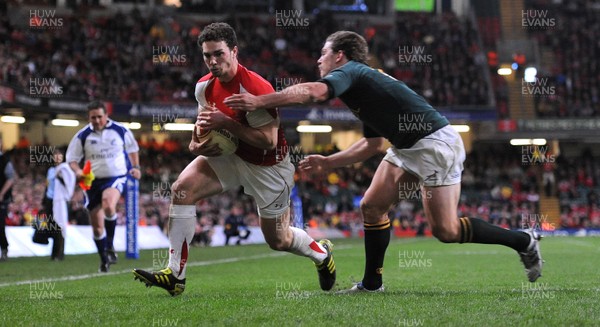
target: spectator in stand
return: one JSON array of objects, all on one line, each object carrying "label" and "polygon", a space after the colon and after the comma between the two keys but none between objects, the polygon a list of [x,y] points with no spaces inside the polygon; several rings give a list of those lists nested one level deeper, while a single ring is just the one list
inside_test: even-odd
[{"label": "spectator in stand", "polygon": [[30,141],[28,139],[25,135],[22,135],[19,139],[19,140],[16,146],[17,149],[29,149],[30,145]]},{"label": "spectator in stand", "polygon": [[555,194],[555,187],[556,181],[554,171],[554,163],[552,162],[545,162],[543,165],[543,175],[542,173],[543,184],[546,196],[549,197]]}]

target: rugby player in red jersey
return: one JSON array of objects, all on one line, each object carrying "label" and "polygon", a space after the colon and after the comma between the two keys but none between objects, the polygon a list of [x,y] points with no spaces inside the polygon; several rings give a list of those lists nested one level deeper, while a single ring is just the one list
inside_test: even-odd
[{"label": "rugby player in red jersey", "polygon": [[204,60],[210,72],[199,80],[196,85],[195,95],[199,105],[196,127],[204,130],[226,129],[238,139],[238,148],[234,154],[223,155],[218,145],[206,140],[200,140],[195,130],[189,148],[197,157],[183,170],[173,185],[169,218],[169,230],[170,252],[168,268],[151,273],[140,269],[133,270],[135,277],[150,286],[158,286],[165,289],[173,296],[183,293],[185,286],[186,265],[190,242],[193,238],[196,221],[196,201],[242,186],[246,193],[254,197],[257,204],[261,228],[267,243],[273,250],[284,251],[310,258],[317,267],[320,285],[323,290],[329,290],[334,286],[336,273],[332,252],[332,244],[329,240],[314,241],[304,230],[289,226],[290,216],[289,206],[291,189],[294,185],[294,168],[287,154],[287,144],[280,124],[277,108],[267,108],[248,113],[231,109],[222,103],[224,99],[234,94],[245,93],[260,95],[275,92],[266,80],[238,63],[238,51],[236,34],[232,27],[225,23],[214,23],[205,27],[198,40],[198,44],[202,49]]}]

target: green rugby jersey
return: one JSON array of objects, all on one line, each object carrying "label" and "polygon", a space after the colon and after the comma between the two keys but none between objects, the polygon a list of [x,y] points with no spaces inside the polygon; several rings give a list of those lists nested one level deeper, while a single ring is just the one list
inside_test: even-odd
[{"label": "green rugby jersey", "polygon": [[350,61],[344,65],[331,71],[319,81],[327,84],[329,89],[329,98],[339,97],[363,123],[365,137],[386,137],[397,149],[409,148],[422,138],[449,124],[448,120],[427,103],[425,99],[416,93],[404,83],[381,71],[355,61]]}]

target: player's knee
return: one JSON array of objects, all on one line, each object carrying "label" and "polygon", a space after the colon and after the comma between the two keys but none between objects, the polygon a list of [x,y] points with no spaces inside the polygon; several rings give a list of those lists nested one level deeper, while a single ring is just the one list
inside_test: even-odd
[{"label": "player's knee", "polygon": [[103,197],[101,203],[102,210],[106,215],[110,214],[110,211],[116,211],[112,209],[112,203],[108,197]]},{"label": "player's knee", "polygon": [[184,185],[184,181],[177,179],[171,186],[171,190],[170,188],[171,194],[178,192],[180,192],[185,189]]},{"label": "player's knee", "polygon": [[93,230],[94,237],[98,238],[98,237],[102,236],[102,235],[104,231],[105,230],[101,227],[94,227]]},{"label": "player's knee", "polygon": [[112,204],[107,201],[105,204],[103,200],[102,207],[105,217],[112,217],[116,212],[116,208]]},{"label": "player's knee", "polygon": [[183,200],[187,194],[190,194],[188,182],[184,179],[185,180],[179,179],[178,179],[172,184],[171,189],[171,196],[174,201],[177,200]]},{"label": "player's knee", "polygon": [[435,226],[433,227],[432,228],[432,232],[433,236],[437,238],[440,241],[444,243],[454,243],[458,242],[460,236],[458,231],[448,227],[449,226]]},{"label": "player's knee", "polygon": [[376,223],[380,221],[387,211],[387,209],[377,205],[367,200],[363,199],[360,204],[360,210],[363,215],[365,223]]},{"label": "player's knee", "polygon": [[279,239],[269,239],[268,238],[267,243],[272,250],[279,251],[286,251],[289,249],[289,245],[284,242],[283,240]]}]

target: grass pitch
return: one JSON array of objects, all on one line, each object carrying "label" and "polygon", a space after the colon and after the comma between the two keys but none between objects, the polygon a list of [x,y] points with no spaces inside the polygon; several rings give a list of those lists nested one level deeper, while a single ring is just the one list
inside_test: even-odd
[{"label": "grass pitch", "polygon": [[[535,283],[528,283],[517,254],[513,250],[499,246],[468,244],[443,244],[433,239],[410,239],[392,240],[387,252],[384,276],[386,293],[377,294],[341,295],[320,291],[314,265],[307,259],[272,251],[265,245],[232,246],[224,248],[191,248],[185,293],[178,297],[172,297],[164,290],[154,287],[149,289],[132,277],[131,267],[159,269],[165,266],[168,259],[167,250],[142,251],[140,260],[128,260],[120,253],[119,263],[112,266],[110,274],[97,274],[98,255],[67,256],[64,262],[50,262],[48,258],[12,258],[0,264],[0,325],[7,326],[401,326],[600,326],[600,238],[544,238],[541,244],[542,255],[546,261],[542,277]],[[334,254],[338,271],[337,289],[346,289],[361,278],[364,265],[364,255],[362,239],[349,240],[334,240]]]}]

